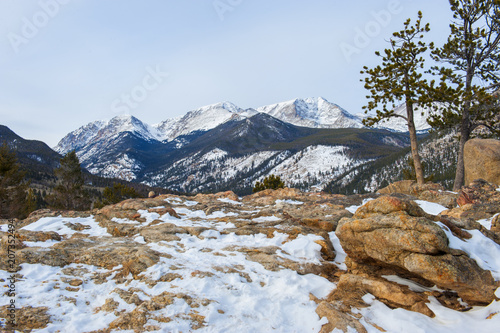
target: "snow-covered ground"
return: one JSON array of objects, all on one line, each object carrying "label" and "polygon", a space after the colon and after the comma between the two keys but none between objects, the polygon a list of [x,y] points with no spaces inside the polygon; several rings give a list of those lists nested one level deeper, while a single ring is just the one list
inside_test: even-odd
[{"label": "snow-covered ground", "polygon": [[[313,274],[301,275],[290,269],[270,271],[256,261],[250,261],[240,248],[256,249],[276,246],[281,257],[300,263],[319,263],[321,246],[314,242],[323,239],[317,235],[300,235],[291,241],[287,234],[275,231],[273,235],[241,235],[220,232],[235,225],[221,221],[226,217],[240,215],[220,209],[209,214],[193,208],[198,202],[178,197],[170,197],[168,201],[182,218],[177,219],[168,215],[139,211],[146,222],[168,223],[186,227],[207,227],[198,237],[188,234],[177,234],[180,240],[145,243],[144,238],[138,235],[132,239],[166,255],[142,274],[145,279],[127,279],[123,283],[115,278],[121,268],[106,269],[90,265],[74,263],[63,268],[37,264],[22,264],[18,274],[23,277],[16,282],[16,307],[48,307],[51,320],[47,327],[32,332],[88,332],[107,328],[122,311],[131,312],[136,305],[125,302],[119,293],[120,289],[133,291],[143,302],[164,293],[171,295],[187,295],[191,298],[175,297],[171,304],[154,312],[156,316],[171,319],[163,322],[150,319],[147,324],[161,328],[155,332],[192,332],[193,315],[204,317],[204,323],[196,331],[201,332],[319,332],[326,319],[319,318],[315,311],[317,305],[310,297],[324,298],[336,288],[335,284],[322,277]],[[476,307],[466,312],[453,311],[443,306],[431,296],[429,307],[436,315],[435,319],[403,309],[391,309],[367,293],[363,298],[370,306],[352,311],[363,315],[361,322],[368,332],[381,332],[371,324],[376,324],[387,332],[468,332],[496,332],[500,326],[500,301],[495,301],[485,307]],[[443,224],[439,224],[447,234],[451,247],[465,251],[482,267],[491,271],[496,281],[500,280],[500,246],[478,232],[472,231],[472,239],[463,241],[452,235]],[[85,218],[46,217],[23,228],[32,231],[53,231],[68,238],[76,232],[68,226],[76,224],[86,226],[79,232],[89,236],[112,237],[91,217]],[[328,234],[337,254],[334,262],[340,269],[345,269],[345,254],[334,231]],[[435,214],[445,208],[425,201],[416,201],[426,212]],[[70,271],[82,272],[79,278],[84,282],[77,290],[70,288],[69,281],[75,278]],[[252,224],[280,220],[275,216],[262,216],[251,220]],[[116,311],[97,311],[110,300],[117,303]],[[24,243],[31,247],[37,246],[51,248],[57,241]],[[163,275],[176,273],[172,280],[149,285],[148,280],[159,281]],[[303,202],[291,200],[276,200],[276,205],[286,204],[300,207]],[[107,274],[107,278],[98,283],[92,278],[97,274]],[[240,202],[221,198],[223,203],[240,207]],[[412,282],[392,276],[387,276],[393,281],[405,284]],[[0,270],[0,279],[7,280],[10,273]],[[9,297],[1,297],[0,306],[8,305]],[[117,223],[131,223],[125,219],[116,219]],[[6,232],[8,227],[2,224],[1,231]],[[354,212],[359,206],[353,206],[348,209]],[[496,294],[500,298],[500,288]],[[197,302],[194,308],[191,301]]]}]

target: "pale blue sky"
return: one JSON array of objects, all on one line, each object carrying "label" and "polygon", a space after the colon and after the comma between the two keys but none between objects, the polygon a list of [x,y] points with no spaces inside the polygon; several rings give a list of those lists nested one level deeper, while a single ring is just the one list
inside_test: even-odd
[{"label": "pale blue sky", "polygon": [[253,108],[296,98],[321,96],[354,114],[359,113],[366,100],[359,72],[364,65],[373,66],[379,63],[373,51],[385,49],[393,31],[400,30],[406,18],[416,18],[417,10],[422,10],[425,21],[430,22],[432,31],[428,39],[442,43],[448,35],[451,16],[447,0],[376,0],[368,1],[304,0],[75,0],[1,0],[0,8],[0,124],[6,125],[24,138],[41,140],[53,147],[67,133],[89,122],[128,113],[150,124],[181,115],[195,108],[223,101],[230,101],[243,108]]}]

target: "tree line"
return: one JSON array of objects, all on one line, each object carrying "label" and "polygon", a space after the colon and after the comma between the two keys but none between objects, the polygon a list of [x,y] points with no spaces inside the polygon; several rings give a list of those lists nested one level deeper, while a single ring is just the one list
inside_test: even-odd
[{"label": "tree line", "polygon": [[118,182],[105,188],[102,193],[98,189],[85,186],[85,180],[80,163],[75,151],[70,152],[60,159],[60,166],[54,172],[57,179],[55,187],[43,193],[30,187],[30,182],[26,180],[26,171],[22,171],[18,162],[15,152],[10,150],[5,142],[0,148],[0,218],[24,218],[37,209],[45,207],[64,210],[88,210],[119,202],[126,199],[139,197],[140,195],[134,188]]}]

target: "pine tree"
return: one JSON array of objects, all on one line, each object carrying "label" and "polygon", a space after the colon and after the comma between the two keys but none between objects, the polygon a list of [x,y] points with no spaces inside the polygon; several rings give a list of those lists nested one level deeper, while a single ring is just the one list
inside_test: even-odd
[{"label": "pine tree", "polygon": [[[361,74],[369,75],[364,78],[365,88],[370,91],[368,106],[364,106],[365,112],[376,110],[376,116],[364,119],[363,123],[368,126],[372,126],[382,120],[398,116],[406,121],[410,137],[412,156],[418,184],[424,184],[424,175],[418,150],[417,137],[414,121],[414,105],[433,107],[428,97],[428,81],[422,78],[424,70],[424,61],[423,54],[429,49],[433,49],[433,43],[427,45],[423,40],[424,34],[430,30],[429,24],[421,25],[422,13],[418,11],[418,18],[414,26],[410,26],[411,21],[409,18],[404,24],[404,29],[398,32],[394,32],[390,42],[391,48],[384,50],[384,55],[377,51],[376,55],[382,58],[382,65],[369,69],[365,66]],[[394,113],[394,108],[401,102],[405,102],[406,110],[406,116]],[[381,111],[378,105],[382,105]],[[389,104],[390,109],[386,108]]]},{"label": "pine tree", "polygon": [[5,142],[0,148],[0,218],[24,218],[26,215],[26,192],[28,185],[28,183],[24,181],[25,172],[20,171],[20,169],[15,153],[11,151]]},{"label": "pine tree", "polygon": [[140,196],[133,187],[118,183],[114,183],[112,187],[106,187],[103,192],[103,201],[96,203],[95,207],[98,208],[104,207],[104,206],[117,203],[124,200],[132,198],[136,198]]},{"label": "pine tree", "polygon": [[453,190],[458,191],[464,183],[464,145],[471,137],[472,131],[480,126],[484,126],[497,135],[500,135],[500,126],[498,98],[493,93],[500,87],[500,0],[449,0],[454,20],[450,26],[451,33],[446,43],[441,47],[432,52],[433,59],[446,65],[442,67],[433,67],[432,73],[441,77],[441,83],[435,93],[435,99],[444,103],[447,107],[431,117],[429,123],[437,129],[458,128],[460,133],[459,150]]},{"label": "pine tree", "polygon": [[80,163],[75,151],[71,151],[64,156],[60,161],[60,167],[54,171],[58,179],[58,184],[54,189],[54,193],[48,195],[47,200],[50,206],[57,209],[74,210],[86,210],[90,208],[90,200],[87,191],[83,188],[84,180]]},{"label": "pine tree", "polygon": [[37,196],[34,190],[32,189],[28,189],[27,195],[26,198],[25,211],[25,215],[29,215],[29,214],[37,209],[38,205],[37,200]]},{"label": "pine tree", "polygon": [[[414,162],[412,158],[410,157],[406,160],[407,168],[402,169],[403,179],[408,180],[416,180],[416,174],[414,166]],[[434,180],[434,174],[432,174],[424,178],[425,182],[429,182]],[[425,172],[427,168],[428,170],[426,163],[422,161],[422,167],[424,171]]]}]

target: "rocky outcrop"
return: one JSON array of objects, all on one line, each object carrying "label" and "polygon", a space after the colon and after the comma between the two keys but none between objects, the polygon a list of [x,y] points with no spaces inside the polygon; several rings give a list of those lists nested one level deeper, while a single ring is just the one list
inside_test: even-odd
[{"label": "rocky outcrop", "polygon": [[30,264],[40,264],[63,267],[72,263],[83,263],[109,269],[122,265],[127,270],[134,275],[138,274],[159,261],[161,254],[144,245],[127,239],[82,237],[77,236],[56,244],[49,248],[26,247],[17,251],[17,260],[19,264],[27,263]]},{"label": "rocky outcrop", "polygon": [[[459,227],[469,230],[478,229],[485,235],[499,244],[500,244],[500,229],[495,228],[495,221],[498,220],[498,214],[500,214],[500,191],[497,190],[497,186],[479,178],[467,186],[464,186],[461,190],[457,201],[459,206],[452,209],[446,210],[440,213],[441,216],[448,219]],[[481,220],[488,220],[491,219],[492,226],[490,230],[484,228],[481,224],[476,221]]]},{"label": "rocky outcrop", "polygon": [[445,191],[442,185],[434,183],[427,183],[419,186],[414,180],[403,180],[391,184],[377,191],[378,194],[403,194],[411,196],[417,199],[438,203],[448,208],[452,208],[456,206],[457,195],[453,193]]},{"label": "rocky outcrop", "polygon": [[479,205],[491,205],[494,209],[498,209],[500,206],[500,192],[496,190],[498,186],[497,186],[482,179],[477,179],[461,189],[457,202],[459,206],[464,206],[468,204]]},{"label": "rocky outcrop", "polygon": [[[34,329],[42,329],[46,327],[50,320],[50,315],[48,314],[49,308],[47,307],[33,307],[30,306],[19,309],[16,309],[16,318],[18,326],[23,328],[24,332],[29,332]],[[9,318],[9,310],[7,306],[2,306],[0,309],[0,318]],[[9,330],[1,330],[1,332],[14,332]]]},{"label": "rocky outcrop", "polygon": [[464,149],[464,151],[465,184],[468,184],[477,179],[483,179],[500,187],[500,140],[490,139],[472,139],[466,142]]},{"label": "rocky outcrop", "polygon": [[[304,193],[294,189],[267,190],[242,198],[230,192],[192,196],[162,195],[146,199],[131,199],[90,212],[37,211],[25,220],[16,222],[16,263],[25,266],[41,264],[54,273],[40,282],[46,292],[60,290],[58,302],[70,312],[78,304],[79,310],[110,317],[102,332],[117,330],[151,331],[163,329],[162,323],[188,321],[186,332],[208,326],[208,316],[234,317],[233,309],[222,308],[222,304],[238,297],[246,289],[257,292],[271,284],[271,294],[279,283],[273,278],[283,276],[287,283],[294,280],[293,293],[302,293],[303,282],[299,277],[310,276],[335,283],[320,299],[310,293],[309,298],[317,304],[316,314],[328,320],[320,332],[330,332],[335,329],[347,332],[353,328],[360,332],[370,331],[358,310],[367,306],[367,294],[391,308],[400,308],[433,317],[433,313],[427,305],[430,296],[451,309],[466,311],[474,304],[484,305],[495,299],[494,291],[497,286],[490,272],[482,269],[464,252],[450,248],[444,224],[456,235],[465,239],[472,236],[461,228],[481,229],[472,218],[487,216],[493,220],[491,230],[481,230],[490,236],[500,229],[499,216],[495,213],[500,194],[492,184],[479,181],[462,190],[470,202],[436,216],[426,213],[415,201],[424,197],[434,199],[429,201],[444,202],[459,195],[447,193],[433,183],[419,187],[407,181],[389,186],[387,195],[374,194],[349,196],[320,193]],[[64,321],[42,303],[19,307],[19,318],[26,329],[40,328],[51,330],[55,321]],[[101,285],[107,296],[96,306],[86,295],[87,291]],[[59,224],[46,229],[27,227],[44,217],[46,221],[57,220]],[[219,284],[224,286],[219,292],[231,291],[223,301],[207,296]],[[0,232],[0,251],[6,256],[9,238],[6,232]],[[338,240],[348,257],[343,262],[339,253]],[[175,304],[182,305],[183,310],[177,314],[171,311]],[[30,278],[19,274],[18,279],[23,282]],[[8,310],[0,307],[0,318]],[[203,296],[195,293],[199,287]],[[0,269],[8,270],[3,262]]]},{"label": "rocky outcrop", "polygon": [[198,194],[192,199],[196,201],[196,202],[205,203],[210,203],[215,201],[219,199],[228,199],[233,201],[237,201],[240,199],[239,198],[234,192],[230,191],[225,191],[227,192],[221,192],[213,194]]},{"label": "rocky outcrop", "polygon": [[385,196],[369,202],[357,210],[352,218],[345,218],[340,221],[336,232],[345,251],[352,260],[360,264],[394,267],[401,269],[411,275],[431,282],[439,287],[456,291],[461,298],[472,304],[486,304],[495,299],[494,293],[496,285],[490,273],[480,268],[475,261],[470,259],[465,253],[448,248],[448,240],[443,230],[431,220],[421,208],[413,202],[391,197]]},{"label": "rocky outcrop", "polygon": [[425,305],[428,301],[428,296],[433,293],[427,292],[414,292],[407,286],[392,282],[384,278],[374,276],[354,274],[347,273],[341,276],[337,285],[337,289],[328,296],[327,301],[334,303],[342,301],[345,306],[363,307],[367,306],[361,302],[361,297],[369,293],[390,306],[394,308],[402,308],[413,311],[422,313],[433,318],[433,312]]}]

